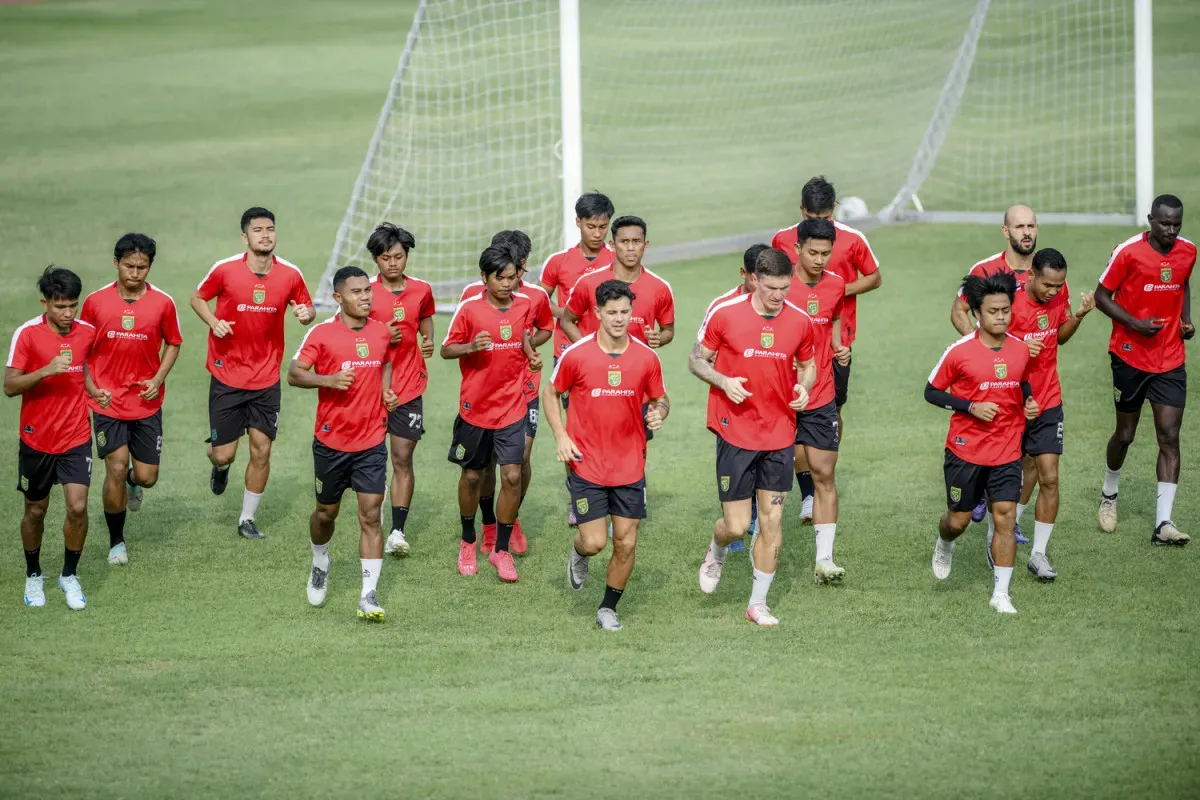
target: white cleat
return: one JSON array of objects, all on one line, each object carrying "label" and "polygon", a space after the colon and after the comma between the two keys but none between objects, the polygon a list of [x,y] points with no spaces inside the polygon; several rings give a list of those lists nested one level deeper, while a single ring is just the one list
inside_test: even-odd
[{"label": "white cleat", "polygon": [[311,566],[310,575],[307,585],[307,599],[311,606],[316,607],[320,607],[325,603],[327,592],[328,571],[314,565]]},{"label": "white cleat", "polygon": [[383,622],[385,615],[384,609],[377,603],[376,593],[373,589],[365,597],[361,597],[358,605],[357,616],[370,622]]},{"label": "white cleat", "polygon": [[108,555],[107,560],[110,565],[127,565],[129,560],[128,556],[126,542],[121,542],[111,548]]},{"label": "white cleat", "polygon": [[144,487],[131,485],[127,484],[127,509],[131,512],[137,512],[141,510],[144,497]]},{"label": "white cleat", "polygon": [[77,576],[58,577],[58,585],[64,594],[68,608],[75,610],[83,610],[86,606],[86,599]]},{"label": "white cleat", "polygon": [[577,592],[583,588],[588,576],[589,558],[578,554],[572,545],[570,550],[567,571],[568,582],[571,589]]},{"label": "white cleat", "polygon": [[1098,521],[1102,532],[1111,533],[1115,531],[1118,519],[1117,514],[1117,495],[1107,496],[1102,493],[1098,514]]},{"label": "white cleat", "polygon": [[800,524],[811,524],[813,521],[813,496],[809,496],[804,498],[803,498],[800,515]]},{"label": "white cleat", "polygon": [[707,594],[713,593],[719,584],[722,575],[723,563],[715,559],[711,551],[710,547],[700,568],[699,573],[699,582],[701,590]]},{"label": "white cleat", "polygon": [[411,552],[411,548],[402,531],[397,529],[392,531],[386,541],[384,550],[386,554],[394,555],[399,558],[405,558],[409,556]]},{"label": "white cleat", "polygon": [[746,615],[746,619],[760,626],[769,627],[777,626],[780,622],[771,612],[767,605],[760,603],[747,608]]},{"label": "white cleat", "polygon": [[932,559],[932,568],[934,576],[939,580],[946,580],[951,573],[952,561],[955,546],[955,542],[944,542],[939,535],[936,543]]},{"label": "white cleat", "polygon": [[1057,573],[1049,561],[1046,555],[1041,553],[1033,553],[1027,563],[1027,570],[1041,582],[1050,582],[1056,579]]},{"label": "white cleat", "polygon": [[614,609],[601,607],[597,612],[596,623],[601,629],[608,631],[618,631],[623,629],[623,625],[621,624]]},{"label": "white cleat", "polygon": [[1005,594],[993,595],[989,602],[989,604],[993,609],[1002,614],[1016,614],[1018,613],[1011,601],[1009,595]]},{"label": "white cleat", "polygon": [[44,582],[44,577],[40,575],[27,577],[25,586],[24,601],[27,606],[34,607],[42,607],[45,605]]},{"label": "white cleat", "polygon": [[1166,545],[1179,546],[1186,545],[1190,540],[1190,536],[1180,531],[1172,521],[1165,521],[1156,528],[1151,538],[1151,543],[1155,545]]},{"label": "white cleat", "polygon": [[831,559],[826,559],[815,563],[814,572],[814,582],[817,584],[833,584],[840,583],[844,578],[846,573],[845,569],[839,566]]}]

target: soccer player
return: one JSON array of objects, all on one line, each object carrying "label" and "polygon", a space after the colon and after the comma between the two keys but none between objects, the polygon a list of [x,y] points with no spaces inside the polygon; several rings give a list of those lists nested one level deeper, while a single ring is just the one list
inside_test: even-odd
[{"label": "soccer player", "polygon": [[800,522],[813,521],[816,538],[814,578],[817,583],[841,582],[846,572],[832,560],[838,513],[838,502],[835,473],[840,437],[835,385],[834,365],[849,366],[850,350],[842,341],[841,323],[847,283],[827,266],[839,233],[832,222],[821,217],[810,217],[796,226],[798,264],[787,297],[791,304],[804,310],[812,322],[817,375],[806,408],[796,414],[795,467],[801,490],[813,486],[813,495],[804,499]]},{"label": "soccer player", "polygon": [[1008,593],[1017,549],[1014,529],[1015,507],[1022,490],[1021,450],[1026,421],[1036,419],[1040,411],[1027,378],[1030,351],[1022,341],[1007,333],[1012,317],[1012,302],[1017,289],[1015,277],[1005,271],[986,276],[968,275],[963,282],[964,295],[979,324],[979,328],[948,347],[930,375],[924,395],[927,402],[953,411],[945,446],[944,471],[948,509],[939,522],[939,532],[931,562],[935,578],[945,581],[950,575],[955,540],[970,524],[972,510],[985,492],[995,521],[995,532],[990,544],[994,569],[994,589],[989,605],[999,613],[1016,614]]},{"label": "soccer player", "polygon": [[[191,307],[209,328],[207,368],[210,373],[209,408],[210,432],[208,454],[211,463],[210,488],[218,496],[226,490],[229,469],[235,458],[241,435],[249,434],[250,459],[246,469],[244,497],[237,532],[248,540],[265,538],[253,519],[269,478],[271,446],[277,434],[280,409],[280,372],[284,341],[284,313],[288,308],[302,325],[311,324],[316,314],[301,272],[296,266],[275,255],[276,238],[274,214],[265,208],[251,207],[241,217],[241,231],[247,251],[215,263],[191,297]],[[216,298],[215,314],[207,305]]]},{"label": "soccer player", "polygon": [[[589,193],[580,196],[575,204],[576,221],[581,237],[579,245],[551,254],[544,263],[539,278],[539,283],[551,299],[555,300],[552,310],[555,321],[561,319],[571,291],[576,282],[584,275],[613,263],[614,252],[605,245],[610,222],[616,210],[608,197],[599,193]],[[558,357],[571,344],[559,325],[554,332],[554,359]]]},{"label": "soccer player", "polygon": [[375,291],[367,274],[356,266],[343,266],[333,276],[333,299],[340,307],[339,313],[309,330],[289,366],[287,377],[290,386],[319,390],[313,444],[316,505],[309,526],[313,560],[307,587],[308,602],[315,607],[325,603],[330,565],[329,547],[344,492],[351,487],[357,495],[362,583],[357,616],[370,621],[383,621],[385,613],[376,596],[384,548],[381,520],[382,503],[387,482],[388,453],[385,444],[389,415],[400,405],[392,384],[391,336],[388,325],[370,316]]},{"label": "soccer player", "polygon": [[482,473],[495,461],[499,468],[501,483],[496,511],[497,541],[488,560],[503,581],[516,582],[518,575],[509,550],[514,523],[519,505],[527,409],[524,386],[527,367],[539,371],[542,362],[531,344],[535,308],[528,295],[518,291],[518,269],[507,247],[491,245],[480,254],[479,267],[486,291],[459,304],[439,352],[443,359],[458,359],[462,376],[459,411],[455,420],[448,460],[461,467],[458,494],[462,528],[457,567],[461,575],[473,575],[477,572],[475,517],[479,502]]},{"label": "soccer player", "polygon": [[393,471],[390,486],[391,508],[391,531],[385,544],[385,553],[403,558],[410,554],[411,546],[404,533],[414,491],[413,453],[424,432],[423,397],[428,381],[428,370],[423,360],[433,356],[434,316],[436,310],[431,284],[406,273],[408,254],[416,245],[414,236],[408,230],[383,222],[372,233],[366,245],[379,271],[372,281],[373,299],[370,316],[388,326],[392,348],[391,390],[397,394],[399,404],[388,416],[388,447]]},{"label": "soccer player", "polygon": [[1108,533],[1116,530],[1118,481],[1127,450],[1134,440],[1143,402],[1150,400],[1158,444],[1156,517],[1151,542],[1157,545],[1184,545],[1191,539],[1171,521],[1180,470],[1179,438],[1187,392],[1185,340],[1192,339],[1196,330],[1191,320],[1189,280],[1198,254],[1195,244],[1179,235],[1183,220],[1183,204],[1177,196],[1166,194],[1154,198],[1148,218],[1149,230],[1116,246],[1096,289],[1096,306],[1113,321],[1109,345],[1116,412],[1116,428],[1107,445],[1106,466],[1099,512],[1100,528]]},{"label": "soccer player", "polygon": [[[518,230],[503,230],[494,235],[490,244],[507,248],[518,267],[518,290],[528,296],[534,307],[533,315],[534,327],[531,338],[531,345],[535,350],[550,338],[554,324],[549,296],[541,287],[523,280],[532,243],[528,235]],[[532,476],[531,456],[538,425],[541,372],[527,368],[523,386],[526,402],[526,422],[518,513],[530,485]],[[495,511],[496,464],[492,463],[483,473],[480,488],[480,510],[482,514],[482,532],[481,551],[488,556],[494,548],[497,535]],[[516,555],[523,555],[527,552],[528,544],[517,517],[514,522],[510,543],[510,552]],[[485,292],[485,284],[480,280],[464,287],[459,303]]]},{"label": "soccer player", "polygon": [[128,233],[115,243],[113,261],[118,280],[86,296],[79,318],[96,329],[96,341],[87,358],[88,371],[99,400],[89,399],[93,420],[97,455],[104,460],[106,473],[103,491],[104,514],[110,541],[108,563],[117,565],[129,562],[124,533],[127,509],[136,512],[141,508],[144,489],[154,486],[158,478],[163,436],[162,407],[166,379],[178,357],[183,338],[176,306],[171,296],[146,282],[156,254],[156,241],[142,233]]},{"label": "soccer player", "polygon": [[62,484],[66,515],[63,526],[65,549],[63,567],[58,583],[71,610],[82,610],[87,602],[76,573],[88,529],[87,503],[92,460],[88,408],[85,396],[85,360],[93,344],[95,331],[91,325],[75,319],[82,287],[79,277],[68,269],[52,266],[46,268],[37,283],[45,313],[22,324],[13,335],[4,380],[4,394],[9,397],[21,395],[18,490],[24,494],[24,512],[20,527],[27,574],[24,603],[35,608],[46,605],[40,555],[50,491],[54,484]]},{"label": "soccer player", "polygon": [[771,249],[757,256],[755,292],[723,302],[708,316],[698,334],[699,352],[688,358],[691,372],[710,386],[706,427],[716,435],[716,475],[723,516],[714,523],[713,536],[698,574],[701,591],[712,594],[719,583],[730,543],[746,535],[751,517],[751,497],[758,496],[760,530],[753,543],[753,585],[745,618],[761,626],[776,626],[779,621],[767,606],[767,596],[777,565],[782,539],[782,513],[792,485],[796,413],[805,409],[817,375],[814,354],[815,331],[808,315],[785,300],[792,282],[792,265],[784,253]]},{"label": "soccer player", "polygon": [[[607,521],[611,518],[613,550],[607,571],[605,593],[596,616],[596,624],[609,632],[623,628],[615,609],[625,590],[634,564],[638,526],[646,514],[645,469],[645,427],[659,429],[670,411],[659,358],[652,349],[627,334],[635,299],[629,285],[617,279],[601,283],[595,291],[599,329],[566,349],[555,366],[551,380],[542,388],[543,407],[553,410],[547,420],[555,437],[557,458],[572,470],[569,486],[578,524],[567,566],[568,585],[579,592],[587,579],[589,558],[601,552],[607,543]],[[558,397],[571,390],[576,394],[565,428],[558,407]],[[650,409],[642,412],[642,397],[650,398]]]}]

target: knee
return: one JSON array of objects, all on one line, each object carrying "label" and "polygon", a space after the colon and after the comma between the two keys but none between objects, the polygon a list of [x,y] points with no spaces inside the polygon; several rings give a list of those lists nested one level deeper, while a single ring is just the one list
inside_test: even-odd
[{"label": "knee", "polygon": [[24,513],[26,519],[35,523],[39,523],[44,520],[48,506],[45,502],[34,503],[26,502],[25,506]]},{"label": "knee", "polygon": [[1180,426],[1176,424],[1165,427],[1157,431],[1157,438],[1160,449],[1177,452],[1179,448],[1180,430]]},{"label": "knee", "polygon": [[271,446],[269,442],[264,445],[251,448],[250,455],[251,462],[258,468],[264,468],[269,465],[269,461],[271,452]]},{"label": "knee", "polygon": [[473,470],[463,469],[460,478],[460,482],[467,487],[473,490],[477,490],[482,482],[482,476],[480,472]]},{"label": "knee", "polygon": [[314,512],[314,517],[318,523],[325,524],[333,524],[337,517],[340,509],[340,505],[334,505],[318,504]]},{"label": "knee", "polygon": [[158,475],[158,471],[157,467],[150,467],[143,469],[139,469],[135,464],[134,471],[134,475],[138,486],[145,488],[151,488],[157,483]]},{"label": "knee", "polygon": [[1040,491],[1047,493],[1057,493],[1059,486],[1059,478],[1057,470],[1049,471],[1039,472],[1038,480]]},{"label": "knee", "polygon": [[381,506],[369,506],[365,507],[360,505],[358,512],[358,519],[361,525],[365,527],[378,527],[381,519]]},{"label": "knee", "polygon": [[127,479],[129,471],[127,462],[123,460],[116,459],[112,460],[106,460],[105,464],[106,474],[106,480],[110,483],[115,484],[124,483]]},{"label": "knee", "polygon": [[73,522],[77,523],[82,520],[86,520],[88,511],[86,497],[82,499],[68,499],[66,502],[66,516]]},{"label": "knee", "polygon": [[[580,534],[580,543],[585,551],[582,555],[594,555],[601,552],[607,542],[607,532],[602,528],[595,531],[584,531],[581,527]],[[616,552],[616,544],[614,539],[614,552]]]},{"label": "knee", "polygon": [[1118,425],[1113,437],[1120,448],[1126,449],[1132,444],[1135,438],[1136,430],[1136,426],[1132,425]]},{"label": "knee", "polygon": [[500,478],[503,489],[511,491],[519,491],[521,482],[521,472],[520,465],[505,465],[501,470]]},{"label": "knee", "polygon": [[1007,525],[1012,525],[1015,521],[1015,506],[1011,503],[1004,503],[1003,505],[999,504],[994,504],[991,510],[994,522],[997,527]]},{"label": "knee", "polygon": [[631,559],[634,554],[636,546],[636,532],[628,533],[622,536],[614,532],[613,545],[614,556],[624,560]]}]

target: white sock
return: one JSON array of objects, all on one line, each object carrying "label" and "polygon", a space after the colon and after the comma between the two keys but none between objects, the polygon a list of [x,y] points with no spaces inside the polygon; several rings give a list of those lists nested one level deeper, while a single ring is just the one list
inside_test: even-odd
[{"label": "white sock", "polygon": [[1156,522],[1155,525],[1156,529],[1161,524],[1167,521],[1171,521],[1172,510],[1177,488],[1177,484],[1172,483],[1158,482],[1157,487]]},{"label": "white sock", "polygon": [[1034,535],[1032,549],[1032,553],[1045,555],[1047,546],[1055,523],[1046,523],[1035,520]]},{"label": "white sock", "polygon": [[1102,487],[1102,492],[1104,495],[1113,496],[1118,493],[1118,485],[1120,474],[1120,470],[1113,470],[1106,468],[1104,480]]},{"label": "white sock", "polygon": [[219,472],[227,471],[230,467],[230,464],[224,464],[226,465],[216,466],[215,469]]},{"label": "white sock", "polygon": [[1013,571],[1013,567],[1006,567],[996,566],[994,569],[994,586],[993,597],[1001,595],[1008,595],[1009,591],[1009,587]]},{"label": "white sock", "polygon": [[946,541],[939,535],[935,545],[938,550],[944,553],[954,553],[956,541]]},{"label": "white sock", "polygon": [[719,563],[724,563],[728,554],[729,546],[719,547],[716,543],[714,538],[710,543],[710,552],[715,560]]},{"label": "white sock", "polygon": [[752,591],[749,602],[749,606],[753,606],[759,604],[766,604],[767,595],[774,577],[774,573],[765,573],[755,569],[753,572],[753,584]]},{"label": "white sock", "polygon": [[365,559],[361,559],[363,584],[361,596],[364,597],[369,593],[376,590],[378,580],[380,575],[382,563],[382,559]]},{"label": "white sock", "polygon": [[244,490],[243,505],[240,518],[239,523],[254,519],[262,494]]},{"label": "white sock", "polygon": [[319,545],[315,544],[311,544],[313,556],[313,565],[318,568],[328,572],[330,566],[329,543]]},{"label": "white sock", "polygon": [[831,560],[833,557],[833,547],[836,529],[836,523],[825,523],[815,525],[816,547],[816,561]]},{"label": "white sock", "polygon": [[1024,512],[1027,507],[1027,504],[1018,503],[1016,506],[1016,522],[1019,523],[1022,516]]}]

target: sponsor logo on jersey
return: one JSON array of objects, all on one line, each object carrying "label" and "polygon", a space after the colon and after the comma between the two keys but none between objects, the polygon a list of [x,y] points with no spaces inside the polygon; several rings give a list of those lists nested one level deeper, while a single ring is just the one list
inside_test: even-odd
[{"label": "sponsor logo on jersey", "polygon": [[509,341],[512,337],[512,325],[500,325],[500,336],[503,341]]},{"label": "sponsor logo on jersey", "polygon": [[1005,379],[1008,374],[1007,365],[1003,362],[994,364],[994,373],[996,378],[1001,379]]},{"label": "sponsor logo on jersey", "polygon": [[773,347],[775,336],[773,332],[762,331],[760,335],[760,343],[762,348],[769,349]]},{"label": "sponsor logo on jersey", "polygon": [[578,514],[587,514],[589,507],[588,498],[578,498],[575,503],[576,509]]},{"label": "sponsor logo on jersey", "polygon": [[1037,326],[1039,330],[1046,330],[1049,326],[1049,319],[1047,314],[1039,314],[1037,318]]},{"label": "sponsor logo on jersey", "polygon": [[950,489],[950,497],[952,502],[957,503],[961,501],[962,491],[960,487],[952,486]]},{"label": "sponsor logo on jersey", "polygon": [[369,345],[365,342],[356,342],[355,348],[357,354],[360,359],[366,359],[369,355]]},{"label": "sponsor logo on jersey", "polygon": [[609,370],[607,379],[609,386],[613,387],[620,386],[622,375],[620,370]]},{"label": "sponsor logo on jersey", "polygon": [[266,296],[266,289],[264,284],[256,284],[252,293],[252,300],[254,304],[261,305],[265,302]]},{"label": "sponsor logo on jersey", "polygon": [[720,487],[722,492],[728,492],[730,488],[731,483],[730,476],[724,475],[720,477]]},{"label": "sponsor logo on jersey", "polygon": [[405,309],[402,305],[398,305],[393,308],[393,321],[398,322],[402,322],[405,318]]},{"label": "sponsor logo on jersey", "polygon": [[1160,270],[1160,283],[1170,283],[1172,276],[1172,269],[1169,267],[1165,267]]},{"label": "sponsor logo on jersey", "polygon": [[121,323],[122,330],[131,331],[135,326],[135,316],[131,313],[122,314]]}]

